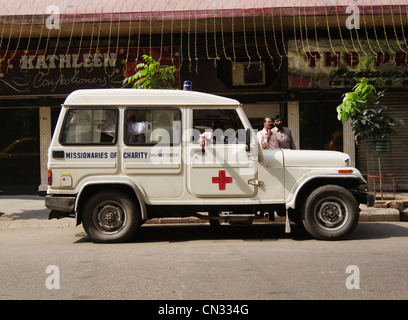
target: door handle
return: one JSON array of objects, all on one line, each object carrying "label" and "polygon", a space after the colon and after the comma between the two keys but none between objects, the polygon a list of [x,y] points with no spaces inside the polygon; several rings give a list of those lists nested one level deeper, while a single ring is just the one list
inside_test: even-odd
[{"label": "door handle", "polygon": [[256,179],[249,179],[248,182],[249,185],[260,186],[261,186],[265,183],[264,182]]}]

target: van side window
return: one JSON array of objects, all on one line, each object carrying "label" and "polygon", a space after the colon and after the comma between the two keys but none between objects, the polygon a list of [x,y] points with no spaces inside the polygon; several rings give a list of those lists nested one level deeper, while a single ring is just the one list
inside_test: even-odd
[{"label": "van side window", "polygon": [[129,145],[153,145],[157,144],[176,145],[180,143],[181,139],[181,113],[179,109],[164,109],[160,108],[144,109],[137,109],[129,108],[126,112],[126,118],[125,143]]},{"label": "van side window", "polygon": [[70,144],[116,144],[117,129],[118,111],[119,110],[111,108],[112,109],[69,109],[65,119],[60,138],[60,143],[69,145]]},{"label": "van side window", "polygon": [[200,137],[205,137],[205,139],[217,144],[222,143],[245,143],[245,132],[244,127],[235,109],[193,109],[193,116],[194,142],[197,143]]}]

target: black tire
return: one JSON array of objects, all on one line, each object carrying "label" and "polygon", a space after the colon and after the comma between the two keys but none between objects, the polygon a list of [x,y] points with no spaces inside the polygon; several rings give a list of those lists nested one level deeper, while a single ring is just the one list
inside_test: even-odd
[{"label": "black tire", "polygon": [[94,242],[105,242],[103,243],[123,242],[127,241],[135,232],[137,228],[141,225],[141,219],[139,211],[136,204],[131,197],[124,193],[113,190],[105,190],[93,195],[87,200],[83,208],[82,217],[82,223],[87,234],[91,237]]},{"label": "black tire", "polygon": [[314,238],[321,240],[338,240],[346,238],[352,232],[353,232],[359,221],[359,207],[357,201],[349,191],[342,187],[335,185],[327,185],[318,188],[311,193],[304,204],[302,212],[302,221],[305,228]]}]

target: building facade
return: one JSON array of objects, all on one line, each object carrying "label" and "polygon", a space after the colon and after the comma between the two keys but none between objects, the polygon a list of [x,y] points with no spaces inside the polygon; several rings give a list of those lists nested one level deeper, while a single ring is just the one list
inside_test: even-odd
[{"label": "building facade", "polygon": [[[69,93],[79,88],[120,88],[124,78],[135,73],[137,65],[145,54],[152,56],[163,65],[173,65],[177,67],[175,88],[180,89],[184,80],[192,81],[194,90],[230,97],[241,101],[254,128],[261,129],[263,117],[280,114],[294,135],[296,146],[300,149],[326,149],[343,151],[349,153],[355,165],[365,174],[378,175],[378,167],[368,142],[355,146],[353,133],[348,123],[342,124],[337,118],[336,108],[341,102],[343,93],[349,91],[360,78],[365,77],[380,90],[387,89],[383,103],[389,107],[386,111],[408,122],[408,95],[406,91],[408,84],[408,4],[404,1],[394,1],[390,4],[384,4],[380,1],[307,0],[300,4],[296,1],[246,1],[234,0],[193,2],[189,1],[159,1],[151,4],[140,1],[93,1],[89,0],[23,1],[18,0],[11,3],[1,2],[0,7],[0,126],[2,137],[0,144],[0,189],[2,193],[35,193],[46,190],[47,178],[47,151],[61,104]],[[408,127],[396,127],[397,135],[388,138],[380,149],[383,173],[393,174],[397,190],[408,190],[407,148]]]}]

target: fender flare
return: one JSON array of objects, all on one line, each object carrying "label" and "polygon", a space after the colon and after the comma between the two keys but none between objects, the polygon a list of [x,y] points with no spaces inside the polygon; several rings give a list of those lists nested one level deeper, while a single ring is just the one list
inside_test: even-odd
[{"label": "fender flare", "polygon": [[[305,179],[298,181],[292,187],[289,193],[290,197],[286,198],[285,202],[286,206],[286,209],[295,209],[296,204],[299,194],[304,187],[318,181],[324,181],[324,184],[333,184],[334,180],[341,181],[348,181],[352,180],[357,182],[359,184],[363,182],[358,175],[352,175],[346,176],[334,175],[326,174],[328,175],[314,176],[310,176]],[[334,183],[335,185],[339,183]]]},{"label": "fender flare", "polygon": [[143,194],[138,186],[131,182],[121,180],[123,181],[106,181],[102,183],[100,182],[89,182],[84,184],[79,192],[78,191],[77,198],[75,204],[74,211],[76,214],[76,224],[79,225],[81,221],[81,217],[78,214],[78,206],[81,200],[81,197],[87,188],[93,186],[97,187],[98,186],[102,188],[107,187],[114,185],[121,185],[126,187],[132,190],[139,204],[140,210],[141,220],[147,220],[147,210]]}]

